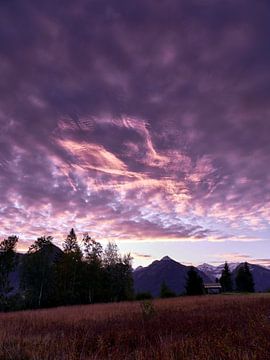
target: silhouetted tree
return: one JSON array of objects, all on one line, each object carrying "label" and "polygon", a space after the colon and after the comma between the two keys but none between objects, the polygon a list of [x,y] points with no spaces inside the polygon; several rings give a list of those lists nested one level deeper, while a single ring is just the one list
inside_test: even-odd
[{"label": "silhouetted tree", "polygon": [[252,273],[251,273],[248,265],[246,261],[244,264],[245,265],[240,265],[237,271],[237,274],[235,279],[237,292],[238,291],[243,292],[254,292],[254,283]]},{"label": "silhouetted tree", "polygon": [[98,242],[91,238],[87,232],[83,237],[84,252],[85,256],[84,269],[84,287],[85,293],[84,298],[84,302],[88,302],[91,303],[96,302],[102,300],[102,289],[103,275],[102,258],[103,252],[102,245]]},{"label": "silhouetted tree", "polygon": [[9,236],[8,238],[3,240],[0,244],[0,309],[5,310],[7,303],[7,298],[8,294],[12,291],[12,287],[10,286],[10,282],[9,278],[10,274],[14,269],[16,265],[16,255],[15,251],[18,240],[18,236]]},{"label": "silhouetted tree", "polygon": [[83,284],[83,264],[82,259],[83,255],[81,250],[78,244],[77,238],[73,227],[65,240],[63,244],[63,253],[59,258],[57,262],[55,267],[57,286],[58,290],[57,295],[57,301],[61,304],[74,304],[82,302]]},{"label": "silhouetted tree", "polygon": [[113,266],[120,262],[120,256],[119,252],[118,247],[114,242],[108,242],[108,243],[104,251],[103,260],[104,266]]},{"label": "silhouetted tree", "polygon": [[186,291],[187,295],[200,295],[204,293],[204,288],[203,281],[199,274],[197,272],[194,267],[191,267],[189,271],[187,273],[186,287]]},{"label": "silhouetted tree", "polygon": [[133,285],[132,266],[132,259],[130,254],[126,255],[121,259],[117,245],[113,242],[109,242],[104,252],[103,263],[105,272],[104,285],[107,290],[105,296],[108,301],[119,301],[132,299],[134,295]]},{"label": "silhouetted tree", "polygon": [[169,298],[174,297],[176,296],[175,292],[174,292],[169,288],[165,282],[164,280],[161,285],[160,292],[160,298]]},{"label": "silhouetted tree", "polygon": [[121,259],[121,260],[118,266],[119,278],[118,277],[119,282],[118,295],[118,301],[127,300],[132,300],[134,297],[134,286],[133,277],[132,262],[132,258],[130,254],[125,254]]},{"label": "silhouetted tree", "polygon": [[232,282],[231,273],[228,266],[227,262],[225,262],[224,267],[223,271],[222,269],[222,274],[220,279],[220,283],[222,287],[222,291],[227,292],[232,291]]}]

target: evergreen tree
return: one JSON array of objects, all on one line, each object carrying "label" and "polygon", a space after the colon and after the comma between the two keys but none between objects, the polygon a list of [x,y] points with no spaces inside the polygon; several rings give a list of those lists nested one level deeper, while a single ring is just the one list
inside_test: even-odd
[{"label": "evergreen tree", "polygon": [[63,253],[58,260],[55,267],[56,278],[58,291],[57,294],[57,300],[59,304],[74,304],[82,302],[83,284],[83,263],[82,259],[83,255],[81,250],[78,244],[77,238],[73,227],[65,240],[63,244]]},{"label": "evergreen tree", "polygon": [[200,295],[204,293],[204,288],[203,281],[199,274],[197,272],[194,267],[191,267],[189,271],[187,273],[186,287],[186,291],[187,295]]},{"label": "evergreen tree", "polygon": [[161,285],[160,292],[160,298],[168,298],[175,297],[176,295],[167,285],[164,280]]},{"label": "evergreen tree", "polygon": [[222,287],[222,291],[227,292],[233,291],[232,290],[232,282],[231,273],[228,265],[226,261],[225,263],[223,271],[222,269],[222,274],[220,279],[220,283]]},{"label": "evergreen tree", "polygon": [[73,228],[72,228],[65,241],[63,244],[63,249],[64,253],[69,254],[73,254],[81,257],[82,255],[80,248],[78,244],[77,237]]},{"label": "evergreen tree", "polygon": [[2,300],[3,302],[5,298],[12,289],[10,285],[9,276],[10,274],[14,269],[16,265],[17,259],[15,251],[18,240],[18,236],[9,236],[8,238],[3,240],[0,244],[0,295],[2,295]]},{"label": "evergreen tree", "polygon": [[254,292],[254,283],[252,273],[251,273],[248,265],[246,261],[244,264],[245,265],[240,265],[237,272],[236,279],[235,277],[236,287],[237,291],[242,292]]}]

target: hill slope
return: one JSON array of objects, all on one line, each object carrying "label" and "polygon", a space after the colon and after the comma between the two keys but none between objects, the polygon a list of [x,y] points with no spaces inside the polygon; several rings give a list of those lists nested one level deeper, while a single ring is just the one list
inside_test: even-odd
[{"label": "hill slope", "polygon": [[[17,259],[17,264],[14,270],[10,273],[9,278],[11,288],[12,286],[12,290],[9,294],[9,295],[13,295],[19,292],[20,290],[20,277],[23,260],[26,255],[26,254],[17,253],[16,255]],[[49,245],[48,245],[47,249],[45,249],[45,251],[49,251],[49,258],[51,262],[55,261],[63,252],[60,248],[53,244]]]},{"label": "hill slope", "polygon": [[[187,273],[190,267],[183,265],[172,259],[166,256],[160,260],[155,261],[149,265],[149,266],[137,269],[133,274],[134,280],[134,287],[136,293],[141,292],[149,292],[155,297],[159,296],[161,284],[164,280],[168,287],[177,294],[182,294],[185,290],[185,288]],[[211,280],[209,277],[199,270],[198,271],[199,275],[202,277],[205,282],[210,282]]]}]

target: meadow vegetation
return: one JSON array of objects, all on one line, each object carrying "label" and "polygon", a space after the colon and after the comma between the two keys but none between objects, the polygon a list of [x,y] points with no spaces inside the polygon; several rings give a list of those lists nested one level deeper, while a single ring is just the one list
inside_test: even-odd
[{"label": "meadow vegetation", "polygon": [[238,295],[218,295],[186,297],[128,302],[62,307],[52,309],[32,310],[0,314],[0,360],[26,360],[30,359],[41,360],[110,359],[114,360],[125,359],[140,360],[144,359],[167,360],[175,359],[204,360],[268,360],[270,356],[270,296],[266,294],[253,294],[244,296]]}]

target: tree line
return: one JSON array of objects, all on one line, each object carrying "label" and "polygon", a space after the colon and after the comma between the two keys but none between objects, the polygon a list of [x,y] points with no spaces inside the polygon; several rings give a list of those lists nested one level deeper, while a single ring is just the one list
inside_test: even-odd
[{"label": "tree line", "polygon": [[[49,236],[39,237],[29,248],[26,254],[20,259],[21,255],[16,253],[16,246],[18,242],[18,236],[11,236],[0,242],[0,310],[10,310],[47,307],[78,304],[85,304],[101,302],[112,302],[137,299],[144,299],[151,298],[151,294],[145,293],[134,294],[132,267],[132,259],[130,254],[121,256],[116,244],[111,242],[103,249],[102,245],[90,237],[88,233],[83,234],[81,247],[79,243],[75,232],[72,228],[63,244],[63,251],[53,244],[53,238]],[[238,269],[235,279],[235,290],[239,292],[254,292],[254,282],[248,264],[244,263]],[[200,295],[205,293],[203,280],[195,268],[191,267],[187,273],[186,286],[186,295]],[[229,267],[226,261],[220,279],[215,280],[221,284],[222,292],[230,292],[234,290],[232,276]],[[177,296],[163,281],[160,290],[160,298]],[[18,289],[12,289],[11,278],[16,267],[18,277]]]},{"label": "tree line", "polygon": [[[89,303],[131,300],[134,296],[131,258],[130,254],[121,256],[116,244],[110,241],[104,250],[100,243],[91,238],[88,234],[84,234],[80,247],[74,230],[72,229],[63,243],[63,251],[54,245],[52,236],[44,236],[37,239],[29,248],[20,262],[19,255],[15,251],[18,237],[12,235],[0,243],[0,309],[4,310],[15,309],[36,308]],[[17,266],[19,277],[19,290],[16,294],[12,294],[10,277]]]}]

